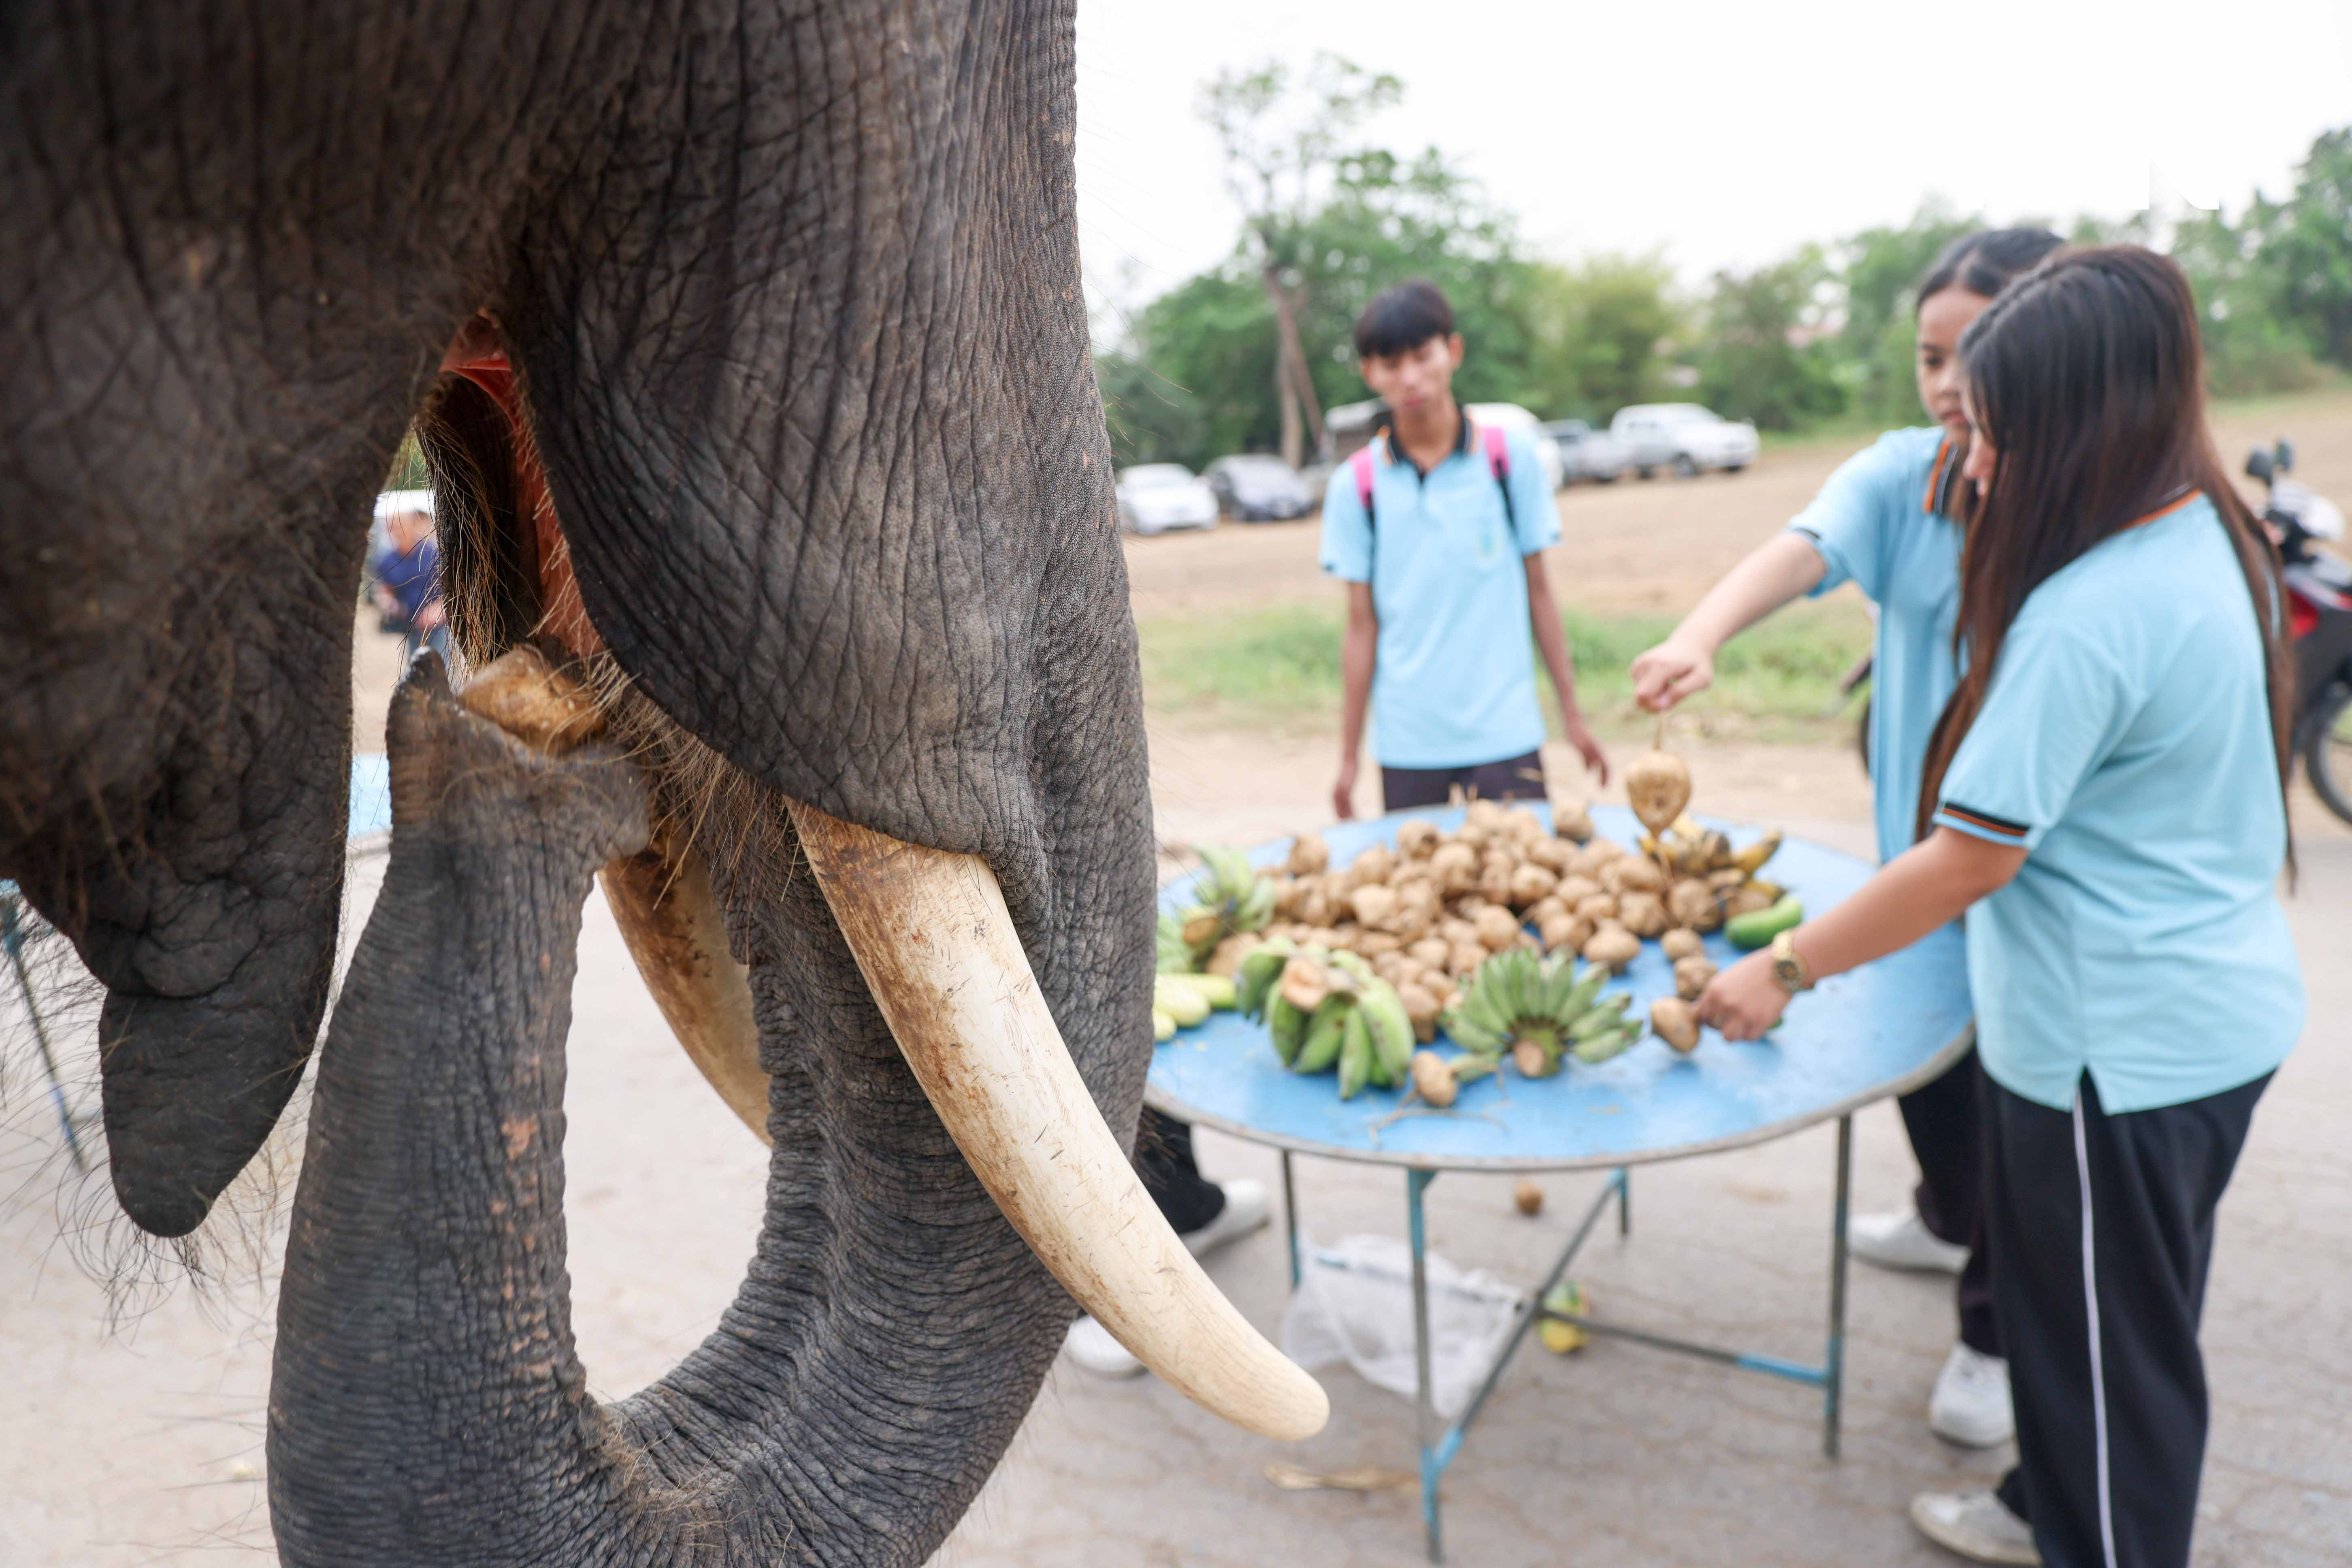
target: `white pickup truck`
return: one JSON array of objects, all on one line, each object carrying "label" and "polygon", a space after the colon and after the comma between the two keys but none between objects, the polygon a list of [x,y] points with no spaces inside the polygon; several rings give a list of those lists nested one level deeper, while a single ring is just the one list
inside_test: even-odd
[{"label": "white pickup truck", "polygon": [[1759,449],[1759,435],[1751,423],[1728,421],[1702,405],[1692,404],[1634,405],[1619,410],[1612,420],[1611,433],[1624,447],[1629,466],[1643,479],[1650,479],[1660,468],[1670,468],[1679,477],[1691,478],[1711,468],[1736,473],[1756,459]]}]

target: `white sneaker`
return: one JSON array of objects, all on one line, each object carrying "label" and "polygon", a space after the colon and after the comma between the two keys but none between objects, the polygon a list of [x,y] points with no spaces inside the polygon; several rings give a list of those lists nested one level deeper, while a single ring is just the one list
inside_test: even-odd
[{"label": "white sneaker", "polygon": [[1928,1407],[1929,1426],[1937,1436],[1970,1447],[1990,1447],[2011,1439],[2015,1430],[2009,1371],[2005,1359],[1986,1355],[1963,1343],[1955,1343],[1937,1381]]},{"label": "white sneaker", "polygon": [[1897,1269],[1938,1271],[1959,1274],[1969,1258],[1969,1248],[1944,1241],[1928,1231],[1914,1207],[1898,1212],[1852,1215],[1848,1221],[1848,1247],[1853,1255],[1882,1267]]},{"label": "white sneaker", "polygon": [[1957,1494],[1924,1493],[1914,1497],[1908,1512],[1916,1527],[1931,1541],[1973,1562],[1999,1564],[2040,1565],[2042,1562],[2029,1526],[2013,1513],[1990,1490]]},{"label": "white sneaker", "polygon": [[1092,1373],[1108,1378],[1128,1378],[1145,1372],[1144,1364],[1129,1352],[1090,1315],[1082,1315],[1073,1323],[1066,1335],[1064,1352],[1075,1364]]},{"label": "white sneaker", "polygon": [[1222,1184],[1226,1202],[1214,1219],[1195,1231],[1183,1234],[1181,1239],[1197,1258],[1266,1226],[1270,1212],[1267,1194],[1263,1184],[1244,1177]]}]

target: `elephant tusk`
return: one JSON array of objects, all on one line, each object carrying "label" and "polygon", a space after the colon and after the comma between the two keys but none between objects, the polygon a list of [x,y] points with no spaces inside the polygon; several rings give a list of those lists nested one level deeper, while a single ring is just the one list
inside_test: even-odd
[{"label": "elephant tusk", "polygon": [[[723,1100],[763,1143],[768,1142],[769,1079],[761,1066],[746,968],[733,959],[706,869],[696,853],[658,835],[643,853],[610,861],[598,874],[606,900],[642,978],[688,1058]],[[537,648],[525,645],[513,648],[483,668],[457,696],[462,705],[551,754],[560,754],[604,733],[604,721],[589,689],[551,667]]]},{"label": "elephant tusk", "polygon": [[770,1079],[761,1063],[747,969],[733,957],[707,870],[692,849],[668,846],[657,831],[655,842],[639,854],[609,861],[599,872],[600,886],[640,974],[688,1057],[721,1098],[763,1143],[769,1143]]},{"label": "elephant tusk", "polygon": [[1256,1434],[1291,1441],[1315,1435],[1328,1418],[1322,1387],[1258,1334],[1214,1287],[1159,1212],[1082,1082],[1039,989],[993,875],[978,858],[907,845],[794,803],[790,814],[829,907],[908,1064],[959,1148],[1007,1218],[1068,1292],[1147,1366],[1201,1406]]}]

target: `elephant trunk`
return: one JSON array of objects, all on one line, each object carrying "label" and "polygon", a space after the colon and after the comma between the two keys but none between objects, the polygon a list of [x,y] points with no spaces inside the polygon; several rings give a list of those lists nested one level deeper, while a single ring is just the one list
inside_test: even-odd
[{"label": "elephant trunk", "polygon": [[607,1422],[587,1403],[568,1321],[561,1152],[566,1037],[582,903],[598,866],[645,843],[643,784],[617,751],[594,746],[555,759],[459,709],[429,655],[395,696],[389,722],[395,834],[387,875],[320,1055],[303,1170],[288,1237],[268,1450],[278,1542],[286,1563],[532,1561],[550,1521],[513,1505],[513,1488],[482,1485],[527,1460],[547,1496],[620,1475]]},{"label": "elephant trunk", "polygon": [[[503,659],[457,700],[427,662],[393,705],[393,861],[324,1050],[285,1269],[270,1438],[272,1502],[286,1562],[919,1561],[934,1542],[939,1509],[857,1510],[858,1474],[883,1464],[933,1498],[975,1487],[1030,1390],[1066,1306],[1038,1260],[1188,1394],[1257,1431],[1298,1437],[1322,1425],[1322,1393],[1234,1315],[1145,1198],[1064,1049],[995,884],[978,860],[897,843],[801,807],[793,812],[823,897],[802,884],[799,912],[839,921],[802,1016],[824,1012],[826,992],[870,981],[920,1089],[857,1031],[764,1051],[779,1142],[759,1257],[720,1331],[654,1390],[609,1408],[588,1400],[569,1328],[562,1198],[563,1053],[582,901],[598,868],[646,850],[645,793],[620,749],[592,741],[534,654]],[[934,1107],[982,1181],[942,1165]],[[755,965],[764,1018],[779,1013],[772,965]]]}]

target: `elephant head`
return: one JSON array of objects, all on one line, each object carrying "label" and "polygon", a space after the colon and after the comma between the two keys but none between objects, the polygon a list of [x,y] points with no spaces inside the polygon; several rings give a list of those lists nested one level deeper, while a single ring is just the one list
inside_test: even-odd
[{"label": "elephant head", "polygon": [[[265,1137],[300,1075],[324,1007],[341,889],[351,623],[369,500],[409,422],[424,413],[441,489],[458,640],[492,674],[453,699],[428,663],[394,704],[394,859],[325,1051],[284,1277],[270,1436],[272,1510],[287,1562],[918,1562],[953,1523],[1026,1410],[1077,1293],[1189,1391],[1286,1435],[1320,1425],[1321,1394],[1232,1318],[1114,1181],[1149,1052],[1150,830],[1137,668],[1071,218],[1072,39],[1066,3],[457,5],[426,1],[393,18],[362,5],[79,7],[9,21],[0,77],[0,517],[9,564],[0,616],[0,861],[106,983],[101,1071],[113,1182],[127,1214],[157,1234],[186,1233]],[[588,1399],[568,1335],[561,1207],[561,1047],[580,901],[599,868],[705,1070],[773,1143],[766,1218],[742,1291],[719,1331],[667,1379],[616,1405]]]}]

